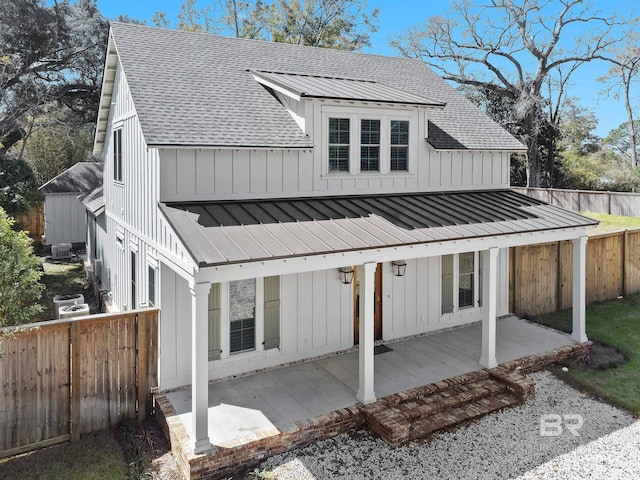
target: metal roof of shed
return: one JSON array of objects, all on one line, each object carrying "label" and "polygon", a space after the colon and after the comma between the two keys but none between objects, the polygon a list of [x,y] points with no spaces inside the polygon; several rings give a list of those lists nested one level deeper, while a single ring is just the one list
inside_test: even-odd
[{"label": "metal roof of shed", "polygon": [[316,76],[304,74],[285,73],[258,71],[251,71],[258,82],[275,86],[297,97],[321,98],[341,100],[351,100],[406,104],[413,105],[445,107],[445,103],[371,80],[362,80],[347,78]]},{"label": "metal roof of shed", "polygon": [[509,190],[475,191],[303,198],[225,202],[189,202],[161,204],[161,209],[197,262],[204,266],[331,253],[355,250],[463,239],[595,225],[597,221]]}]

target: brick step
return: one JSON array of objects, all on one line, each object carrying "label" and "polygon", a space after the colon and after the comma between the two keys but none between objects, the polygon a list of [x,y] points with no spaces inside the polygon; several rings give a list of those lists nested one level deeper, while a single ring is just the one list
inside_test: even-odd
[{"label": "brick step", "polygon": [[418,419],[410,424],[407,441],[423,438],[437,431],[448,428],[460,423],[480,417],[495,411],[522,403],[514,394],[504,392],[495,394],[469,402],[459,406],[428,416]]},{"label": "brick step", "polygon": [[505,392],[507,389],[507,385],[494,379],[487,379],[462,385],[457,385],[449,389],[423,397],[402,403],[393,407],[408,421],[413,421],[422,417],[436,414],[445,410],[458,407],[467,403],[475,401],[496,394]]}]

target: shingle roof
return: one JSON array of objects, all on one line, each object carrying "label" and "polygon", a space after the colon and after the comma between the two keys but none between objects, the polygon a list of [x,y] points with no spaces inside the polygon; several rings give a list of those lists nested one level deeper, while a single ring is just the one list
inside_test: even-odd
[{"label": "shingle roof", "polygon": [[240,39],[154,28],[113,22],[111,26],[112,35],[125,74],[147,143],[153,145],[309,147],[311,143],[277,99],[253,78],[251,71],[275,71],[325,77],[368,79],[409,93],[447,104],[443,110],[430,112],[429,142],[438,149],[481,149],[522,150],[522,144],[484,114],[420,61],[416,60],[253,40]]},{"label": "shingle roof", "polygon": [[103,184],[103,162],[79,162],[41,186],[39,189],[43,194],[52,193],[89,193]]},{"label": "shingle roof", "polygon": [[367,249],[558,229],[596,225],[597,221],[509,190],[488,190],[490,191],[374,195],[263,200],[200,202],[161,204],[161,209],[197,262],[202,266]]},{"label": "shingle roof", "polygon": [[96,216],[104,211],[105,204],[105,200],[103,192],[103,187],[102,185],[97,188],[89,193],[78,196],[78,198],[89,212]]}]

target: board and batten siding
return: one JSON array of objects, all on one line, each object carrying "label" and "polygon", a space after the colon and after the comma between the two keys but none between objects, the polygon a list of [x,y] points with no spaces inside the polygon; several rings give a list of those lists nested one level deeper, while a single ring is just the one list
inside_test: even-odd
[{"label": "board and batten siding", "polygon": [[51,245],[61,243],[74,243],[85,242],[86,222],[86,213],[84,205],[76,198],[81,193],[61,193],[57,194],[51,193],[45,195],[45,245]]},{"label": "board and batten siding", "polygon": [[[347,194],[446,191],[472,189],[509,188],[509,152],[442,150],[434,150],[426,140],[428,110],[406,108],[383,108],[379,105],[355,106],[333,101],[308,100],[304,102],[280,99],[303,131],[309,135],[315,147],[306,149],[250,148],[161,148],[160,153],[160,201],[192,201]],[[410,121],[410,142],[409,171],[385,173],[371,172],[354,173],[338,172],[327,173],[326,125],[328,116],[348,116],[356,122],[359,118],[381,118],[384,124],[395,118]],[[381,152],[389,148],[388,131],[382,129]],[[352,143],[357,141],[356,135],[352,135]]]},{"label": "board and batten siding", "polygon": [[[341,284],[337,269],[280,276],[280,347],[263,351],[252,351],[228,355],[222,354],[222,359],[209,361],[209,379],[218,379],[346,350],[354,346],[354,286]],[[441,257],[433,257],[407,261],[405,277],[394,277],[390,263],[383,264],[383,339],[387,341],[426,333],[482,320],[483,308],[468,308],[444,317],[441,313]],[[187,282],[164,264],[161,268],[161,292],[160,389],[169,389],[188,385],[191,381],[191,298]],[[499,257],[498,315],[506,315],[508,306],[508,249],[501,249]],[[227,335],[229,330],[222,325],[221,331]],[[223,316],[221,323],[229,321]]]}]

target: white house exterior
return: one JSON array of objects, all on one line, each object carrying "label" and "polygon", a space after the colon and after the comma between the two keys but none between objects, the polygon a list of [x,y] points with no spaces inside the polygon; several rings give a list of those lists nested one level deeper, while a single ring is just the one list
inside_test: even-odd
[{"label": "white house exterior", "polygon": [[[496,317],[508,313],[508,247],[561,240],[574,240],[574,339],[586,341],[584,325],[584,281],[586,233],[593,220],[509,191],[509,156],[525,148],[419,61],[173,31],[116,23],[111,26],[94,153],[104,158],[104,234],[98,237],[102,285],[111,292],[114,305],[123,310],[154,304],[161,309],[159,387],[162,391],[191,384],[194,452],[207,451],[207,381],[336,353],[359,344],[360,387],[356,398],[363,403],[375,401],[373,344],[482,320],[482,366],[495,367]],[[340,280],[353,266],[356,279],[346,284]],[[396,271],[406,261],[405,275]]]},{"label": "white house exterior", "polygon": [[78,243],[85,242],[87,224],[85,208],[77,197],[87,194],[100,186],[103,180],[102,175],[103,164],[99,162],[79,162],[74,165],[40,187],[40,192],[45,196],[45,245],[51,245],[61,243]]}]

